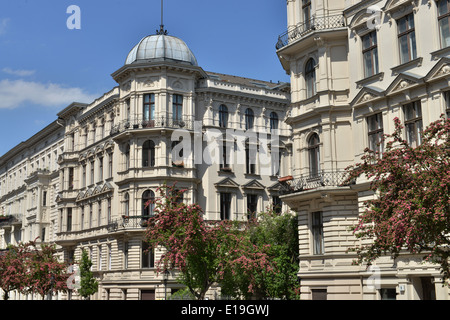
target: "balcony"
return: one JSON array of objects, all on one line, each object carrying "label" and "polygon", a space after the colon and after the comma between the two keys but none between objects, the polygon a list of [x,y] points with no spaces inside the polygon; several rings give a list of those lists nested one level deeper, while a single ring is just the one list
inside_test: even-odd
[{"label": "balcony", "polygon": [[327,16],[315,17],[290,29],[279,36],[276,45],[276,49],[278,50],[315,32],[320,31],[326,31],[346,27],[346,23],[343,14],[337,15],[331,15]]},{"label": "balcony", "polygon": [[11,214],[13,215],[1,216],[0,217],[0,227],[7,226],[17,225],[21,225],[22,223],[22,214]]},{"label": "balcony", "polygon": [[194,129],[194,120],[192,116],[183,116],[182,119],[174,119],[171,117],[155,117],[155,119],[148,120],[141,117],[137,117],[133,119],[124,120],[113,126],[110,133],[111,135],[115,135],[123,132],[129,130],[137,130],[159,128],[181,129],[192,130]]},{"label": "balcony", "polygon": [[315,174],[304,176],[303,175],[295,179],[291,176],[285,177],[279,179],[280,185],[280,195],[285,195],[304,191],[311,190],[324,187],[346,187],[354,183],[346,183],[346,179],[348,174],[346,171],[323,171]]},{"label": "balcony", "polygon": [[146,228],[147,224],[147,220],[153,216],[122,216],[122,218],[116,220],[109,223],[107,227],[109,233],[110,232],[115,232],[127,229],[142,229]]}]

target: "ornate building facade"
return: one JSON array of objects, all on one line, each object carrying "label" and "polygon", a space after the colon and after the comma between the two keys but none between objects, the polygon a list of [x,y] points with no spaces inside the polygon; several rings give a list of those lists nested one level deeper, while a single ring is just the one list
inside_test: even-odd
[{"label": "ornate building facade", "polygon": [[393,118],[397,117],[406,124],[405,137],[412,146],[420,143],[419,134],[424,127],[444,114],[448,115],[449,23],[450,1],[414,1],[390,0],[343,1],[287,0],[288,30],[279,37],[276,47],[281,64],[291,78],[291,104],[287,119],[293,130],[293,166],[292,179],[286,182],[285,194],[281,198],[299,217],[300,266],[299,271],[303,299],[449,299],[449,289],[444,287],[438,266],[422,262],[422,257],[405,254],[394,260],[387,256],[378,259],[373,268],[352,265],[353,256],[345,251],[358,241],[347,228],[356,223],[359,213],[364,210],[363,201],[374,196],[368,190],[367,181],[359,180],[355,185],[343,186],[343,170],[350,164],[359,162],[365,148],[375,149],[383,133],[392,133],[394,128]]},{"label": "ornate building facade", "polygon": [[[3,249],[7,244],[36,239],[57,245],[62,259],[70,262],[80,260],[82,250],[87,250],[93,263],[93,271],[99,282],[99,290],[93,299],[163,299],[180,288],[173,273],[164,279],[165,275],[156,273],[155,264],[161,252],[147,253],[147,246],[142,240],[145,229],[145,220],[152,216],[154,207],[144,205],[159,196],[157,189],[163,185],[176,183],[177,188],[186,189],[182,199],[187,203],[198,203],[204,208],[205,219],[214,220],[226,219],[245,220],[251,215],[270,206],[280,206],[278,177],[289,171],[291,152],[290,139],[291,129],[284,121],[289,102],[289,84],[273,83],[204,71],[187,45],[180,39],[161,32],[144,38],[130,51],[123,66],[111,75],[119,85],[89,104],[73,103],[58,113],[56,121],[0,158],[0,209],[5,218],[0,224],[0,244]],[[275,156],[274,147],[260,139],[245,141],[242,145],[235,136],[226,132],[244,135],[250,132],[266,136],[268,141],[276,135],[280,145]],[[255,144],[255,148],[267,147],[269,157],[274,156],[279,166],[263,163],[250,152],[249,144]],[[204,157],[212,156],[216,161],[197,160],[199,154]],[[75,295],[60,295],[60,299],[78,299]],[[16,295],[11,298],[28,299],[33,298]],[[221,144],[214,141],[226,141]]]}]

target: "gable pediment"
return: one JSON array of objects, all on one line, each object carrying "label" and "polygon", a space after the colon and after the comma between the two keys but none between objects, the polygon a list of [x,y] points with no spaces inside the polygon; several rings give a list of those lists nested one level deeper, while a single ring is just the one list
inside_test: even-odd
[{"label": "gable pediment", "polygon": [[423,83],[423,79],[417,76],[411,75],[412,74],[401,73],[396,77],[386,90],[386,95],[394,94],[395,93],[404,91]]},{"label": "gable pediment", "polygon": [[226,187],[239,188],[239,185],[234,181],[230,178],[226,178],[215,184],[216,187]]},{"label": "gable pediment", "polygon": [[426,81],[430,81],[442,79],[447,77],[450,76],[450,58],[442,57],[429,72],[425,77]]},{"label": "gable pediment", "polygon": [[248,183],[242,186],[245,189],[251,189],[264,190],[265,188],[260,182],[256,180],[253,180]]},{"label": "gable pediment", "polygon": [[355,97],[350,104],[353,106],[356,106],[366,104],[375,100],[383,97],[384,95],[383,91],[381,89],[370,87],[363,87],[358,93]]}]

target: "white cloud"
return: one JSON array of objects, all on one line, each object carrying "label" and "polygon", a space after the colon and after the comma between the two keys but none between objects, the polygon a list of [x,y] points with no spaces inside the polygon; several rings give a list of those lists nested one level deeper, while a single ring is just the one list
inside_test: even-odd
[{"label": "white cloud", "polygon": [[90,94],[89,94],[80,88],[74,87],[65,87],[59,84],[45,84],[37,82],[18,80],[11,80],[5,79],[0,81],[0,109],[13,109],[27,104],[31,104],[49,107],[58,107],[63,108],[73,102],[79,102],[90,103],[99,96]]},{"label": "white cloud", "polygon": [[21,77],[30,76],[34,74],[35,72],[35,70],[16,70],[9,68],[4,68],[1,70],[5,73],[12,75],[20,76]]},{"label": "white cloud", "polygon": [[0,35],[5,34],[7,29],[8,23],[9,25],[10,19],[8,18],[0,18]]}]

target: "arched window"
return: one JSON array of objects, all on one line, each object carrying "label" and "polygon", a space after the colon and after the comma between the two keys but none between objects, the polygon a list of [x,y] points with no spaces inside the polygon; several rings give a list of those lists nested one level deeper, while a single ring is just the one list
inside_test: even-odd
[{"label": "arched window", "polygon": [[226,105],[222,104],[219,108],[219,126],[223,128],[226,128],[228,124],[228,109]]},{"label": "arched window", "polygon": [[245,129],[248,130],[253,128],[254,124],[254,113],[252,109],[248,108],[247,108],[245,112]]},{"label": "arched window", "polygon": [[320,161],[320,143],[319,136],[315,133],[309,138],[308,143],[309,168],[310,176],[312,177],[316,177],[319,175]]},{"label": "arched window", "polygon": [[279,121],[278,116],[276,112],[271,112],[270,117],[270,130],[277,130],[279,126]]},{"label": "arched window", "polygon": [[147,190],[143,193],[142,198],[142,216],[145,217],[149,217],[153,215],[155,206],[154,202],[155,198],[154,192],[150,190]]},{"label": "arched window", "polygon": [[142,166],[145,167],[154,167],[155,165],[155,144],[152,140],[148,140],[144,142],[142,152]]},{"label": "arched window", "polygon": [[315,69],[316,65],[315,61],[311,57],[306,64],[305,69],[305,74],[306,94],[306,98],[309,98],[316,94],[316,76]]}]

